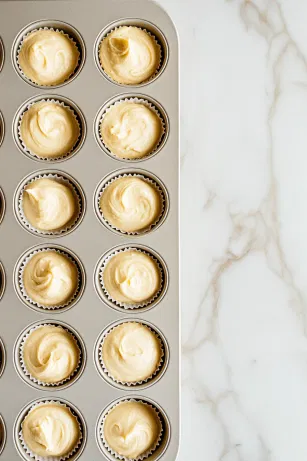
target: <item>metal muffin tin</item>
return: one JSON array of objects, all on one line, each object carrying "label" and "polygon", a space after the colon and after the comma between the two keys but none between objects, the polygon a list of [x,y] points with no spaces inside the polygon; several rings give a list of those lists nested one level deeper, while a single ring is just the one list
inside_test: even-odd
[{"label": "metal muffin tin", "polygon": [[[33,459],[28,457],[17,439],[22,419],[33,402],[57,400],[71,404],[73,410],[81,419],[84,431],[83,448],[70,458],[83,460],[116,459],[107,451],[99,438],[100,423],[105,413],[119,400],[133,399],[142,400],[157,407],[163,420],[164,434],[158,450],[148,457],[148,461],[174,461],[178,450],[179,438],[179,234],[178,226],[179,142],[178,57],[178,38],[172,21],[159,6],[146,0],[20,0],[0,0],[0,114],[0,192],[0,234],[0,260],[4,269],[0,291],[5,288],[0,303],[0,343],[1,347],[0,380],[0,422],[4,421],[6,430],[1,434],[6,444],[0,443],[0,460],[11,461]],[[105,177],[112,177],[122,170],[133,172],[142,170],[158,179],[165,189],[167,198],[167,212],[157,227],[141,235],[128,235],[112,231],[98,219],[94,192]],[[166,120],[166,134],[162,144],[154,154],[138,162],[120,160],[107,153],[96,140],[96,116],[106,103],[124,98],[131,97],[148,97],[148,101],[156,101]],[[162,372],[143,386],[122,386],[105,377],[97,368],[97,340],[108,327],[130,319],[149,325],[161,335],[166,353]],[[87,206],[82,221],[69,232],[53,236],[30,232],[18,220],[14,198],[20,184],[28,177],[41,173],[63,173],[73,178],[82,189]],[[28,100],[35,100],[42,97],[71,101],[80,112],[86,131],[77,152],[60,163],[40,160],[23,152],[16,139],[16,115]],[[97,293],[95,269],[102,256],[110,253],[115,247],[142,247],[160,257],[166,274],[165,289],[150,308],[128,309],[117,308]],[[20,340],[20,335],[35,325],[53,322],[71,328],[83,344],[87,356],[76,379],[57,387],[33,385],[22,373],[14,345]],[[77,301],[70,309],[47,310],[27,304],[20,294],[15,269],[17,262],[34,247],[64,249],[76,256],[84,269],[84,284]],[[111,30],[121,25],[134,25],[148,30],[156,36],[162,47],[162,66],[154,79],[137,86],[117,85],[100,70],[97,54],[100,39]],[[41,87],[28,81],[20,75],[16,61],[16,52],[20,37],[34,28],[47,26],[65,30],[79,42],[81,57],[77,73],[62,85],[55,87]]]}]

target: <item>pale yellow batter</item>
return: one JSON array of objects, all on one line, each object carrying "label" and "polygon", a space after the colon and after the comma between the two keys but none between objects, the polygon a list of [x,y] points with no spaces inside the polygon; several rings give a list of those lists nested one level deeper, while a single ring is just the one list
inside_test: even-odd
[{"label": "pale yellow batter", "polygon": [[76,200],[70,187],[54,179],[43,178],[36,180],[28,185],[23,192],[22,205],[23,211],[25,216],[28,221],[34,228],[45,231],[52,231],[60,229],[69,223],[76,213]]},{"label": "pale yellow batter", "polygon": [[22,352],[23,360],[27,370],[31,376],[44,383],[57,383],[62,381],[69,377],[75,370],[79,362],[80,352],[72,335],[61,327],[55,326],[41,326],[30,333],[24,344]]},{"label": "pale yellow batter", "polygon": [[161,357],[161,347],[158,339],[150,329],[141,323],[131,322],[125,322],[112,330],[105,338],[102,347],[102,355],[103,361],[108,371],[112,377],[119,381],[128,383],[142,381],[150,377],[157,370]]},{"label": "pale yellow batter", "polygon": [[151,153],[157,145],[161,137],[162,129],[162,124],[158,115],[150,108],[143,104],[130,101],[123,101],[113,106],[106,114],[102,120],[100,127],[100,134],[103,141],[107,148],[117,157],[128,159],[136,159],[141,158]]},{"label": "pale yellow batter", "polygon": [[103,282],[106,290],[110,297],[116,301],[123,303],[132,304],[145,302],[154,296],[159,291],[161,282],[161,275],[158,267],[155,261],[148,255],[136,250],[128,250],[116,254],[107,263],[103,273]]},{"label": "pale yellow batter", "polygon": [[157,70],[160,64],[161,52],[159,45],[155,42],[154,38],[145,31],[136,27],[130,26],[124,26],[116,29],[103,39],[100,45],[99,56],[101,65],[105,72],[114,80],[119,83],[133,85],[141,83],[149,79]]},{"label": "pale yellow batter", "polygon": [[103,430],[105,439],[110,448],[116,453],[130,459],[134,459],[138,457],[154,447],[158,440],[161,430],[161,425],[159,419],[154,410],[147,405],[140,402],[130,401],[121,403],[115,407],[107,416],[105,420]]},{"label": "pale yellow batter", "polygon": [[38,456],[45,457],[58,456],[58,457],[67,455],[73,450],[78,442],[80,435],[80,431],[77,419],[73,415],[68,408],[56,403],[46,403],[35,407],[29,412],[22,423],[22,434],[24,441],[31,452]]},{"label": "pale yellow batter", "polygon": [[80,54],[75,44],[65,35],[59,31],[47,30],[38,30],[29,34],[23,41],[18,57],[18,63],[25,76],[38,85],[49,86],[57,85],[65,82],[74,72],[78,64]]},{"label": "pale yellow batter", "polygon": [[25,112],[22,118],[20,126],[20,133],[22,141],[30,152],[42,158],[54,158],[63,156],[69,153],[76,144],[80,134],[80,130],[77,120],[69,109],[57,103],[48,101],[42,101],[34,104]]},{"label": "pale yellow batter", "polygon": [[100,199],[100,209],[105,219],[114,227],[124,232],[136,232],[141,231],[149,227],[156,222],[160,215],[162,206],[161,201],[161,197],[158,191],[149,183],[143,179],[135,176],[128,176],[126,177],[120,177],[112,182],[103,192]]},{"label": "pale yellow batter", "polygon": [[74,294],[76,290],[78,281],[77,270],[74,264],[65,256],[55,251],[47,250],[35,254],[27,263],[23,273],[23,283],[25,291],[31,300],[45,306],[59,306],[65,304]]}]

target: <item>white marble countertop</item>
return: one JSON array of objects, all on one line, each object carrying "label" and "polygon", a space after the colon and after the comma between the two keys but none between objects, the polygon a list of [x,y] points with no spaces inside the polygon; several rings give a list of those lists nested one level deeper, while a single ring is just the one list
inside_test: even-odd
[{"label": "white marble countertop", "polygon": [[307,0],[302,0],[159,0],[176,22],[181,40],[182,143],[181,151],[182,209],[182,336],[183,359],[182,384],[182,440],[178,461],[307,461],[306,433],[307,429],[307,205]]}]

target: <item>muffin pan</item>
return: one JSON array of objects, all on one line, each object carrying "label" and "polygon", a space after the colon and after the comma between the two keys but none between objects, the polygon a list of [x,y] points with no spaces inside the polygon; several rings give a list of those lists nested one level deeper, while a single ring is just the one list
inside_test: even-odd
[{"label": "muffin pan", "polygon": [[[57,402],[68,407],[78,419],[82,433],[80,445],[65,461],[104,459],[112,461],[124,458],[109,450],[103,438],[103,424],[105,416],[118,403],[129,400],[140,401],[155,408],[163,428],[158,444],[143,458],[149,461],[175,461],[179,443],[179,234],[178,229],[179,139],[178,64],[178,41],[175,29],[169,17],[159,6],[146,0],[121,0],[111,3],[107,0],[38,0],[30,2],[19,0],[0,0],[0,157],[0,307],[2,318],[0,325],[0,394],[6,398],[0,399],[0,459],[34,461],[20,437],[22,421],[33,406],[45,402]],[[163,136],[151,154],[137,161],[119,159],[106,149],[99,135],[99,123],[108,107],[128,98],[142,100],[154,107],[163,121]],[[101,343],[108,331],[123,322],[139,322],[151,329],[161,342],[163,354],[157,371],[146,381],[129,385],[115,381],[103,368],[99,355]],[[158,71],[147,81],[135,86],[117,84],[105,74],[99,62],[98,53],[101,40],[115,28],[127,25],[144,29],[154,36],[161,48],[161,62]],[[150,228],[138,233],[124,233],[105,222],[99,207],[99,198],[104,187],[120,175],[139,175],[155,185],[160,193],[163,204],[161,216]],[[38,158],[25,148],[19,134],[20,119],[27,107],[40,100],[56,101],[72,109],[80,125],[80,136],[75,147],[66,157],[53,160]],[[41,325],[58,325],[72,333],[81,351],[81,359],[75,373],[59,385],[42,385],[25,372],[20,355],[23,341],[29,332]],[[77,44],[81,56],[76,71],[61,85],[44,87],[31,82],[21,71],[18,64],[18,51],[23,38],[32,31],[45,28],[62,31]],[[147,304],[127,307],[110,300],[101,283],[103,265],[113,254],[128,249],[136,249],[151,256],[157,263],[162,275],[160,290]],[[48,309],[28,299],[22,284],[22,273],[25,262],[34,254],[49,249],[63,253],[77,265],[79,276],[78,291],[64,306]],[[72,187],[79,205],[79,213],[74,222],[57,232],[40,232],[31,227],[22,212],[22,191],[26,185],[41,177],[56,178]]]}]

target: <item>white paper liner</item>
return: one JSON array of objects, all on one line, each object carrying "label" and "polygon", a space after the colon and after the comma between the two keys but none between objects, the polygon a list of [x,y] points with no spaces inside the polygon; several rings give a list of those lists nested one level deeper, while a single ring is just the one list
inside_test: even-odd
[{"label": "white paper liner", "polygon": [[[161,294],[164,287],[165,282],[164,271],[162,266],[158,259],[151,253],[139,248],[136,246],[131,245],[119,250],[115,251],[105,258],[101,263],[98,269],[100,286],[103,292],[107,299],[117,306],[118,306],[127,310],[131,310],[140,308],[144,308],[152,304]],[[128,251],[136,251],[146,255],[150,257],[155,263],[160,273],[160,286],[156,293],[150,298],[144,302],[131,304],[125,303],[120,302],[111,297],[104,285],[103,277],[104,271],[107,265],[111,258],[118,254],[122,253]]]},{"label": "white paper liner", "polygon": [[[72,331],[62,325],[54,323],[43,323],[33,327],[26,333],[25,333],[19,346],[18,357],[19,355],[19,363],[26,377],[30,379],[33,382],[43,387],[58,387],[66,384],[74,378],[81,368],[83,356],[82,353],[82,349],[77,338],[75,336]],[[36,330],[43,327],[60,327],[65,331],[70,334],[79,352],[79,357],[77,365],[75,369],[68,377],[61,381],[54,383],[47,383],[39,380],[30,374],[30,373],[27,369],[25,362],[24,364],[23,353],[24,345],[31,334]]]},{"label": "white paper liner", "polygon": [[[156,407],[145,400],[139,399],[128,398],[122,400],[110,408],[103,417],[99,431],[102,442],[104,446],[108,451],[110,453],[117,459],[124,461],[143,461],[154,453],[158,448],[162,441],[163,435],[163,424],[161,419],[161,415]],[[148,450],[141,455],[135,458],[128,458],[115,452],[107,443],[104,436],[104,424],[107,417],[110,412],[116,407],[127,402],[132,402],[141,403],[148,406],[152,410],[155,412],[158,421],[160,425],[160,432],[158,437],[154,445]]]},{"label": "white paper liner", "polygon": [[[60,100],[55,98],[46,98],[48,99],[42,97],[41,99],[34,101],[30,102],[24,109],[22,113],[19,117],[17,130],[17,134],[19,142],[23,150],[27,154],[29,154],[33,157],[42,161],[50,162],[54,162],[65,159],[73,154],[73,153],[81,142],[82,134],[82,130],[79,117],[77,113],[71,106]],[[42,102],[47,102],[56,104],[61,106],[70,112],[73,117],[77,123],[79,134],[77,139],[74,145],[66,154],[56,157],[43,157],[39,156],[31,151],[26,145],[23,140],[21,134],[21,126],[22,120],[27,111],[34,105]]]},{"label": "white paper liner", "polygon": [[[126,321],[119,324],[107,330],[103,336],[102,340],[99,346],[99,362],[101,366],[104,373],[110,378],[117,383],[126,386],[131,387],[141,385],[149,382],[159,374],[165,362],[165,349],[163,341],[157,331],[156,331],[148,325],[144,323],[135,321]],[[158,364],[154,372],[149,376],[147,378],[140,381],[131,382],[121,381],[112,376],[104,362],[103,357],[103,348],[104,342],[107,336],[113,331],[117,328],[126,323],[131,323],[140,324],[149,330],[155,336],[159,343],[160,347],[160,359]]]},{"label": "white paper liner", "polygon": [[[166,202],[167,198],[158,183],[149,177],[138,173],[129,173],[127,174],[120,174],[114,177],[105,183],[97,195],[98,201],[96,205],[104,222],[112,229],[125,235],[142,235],[149,232],[155,228],[160,222],[163,218],[166,210]],[[100,203],[101,197],[104,191],[115,181],[121,178],[125,178],[126,177],[135,177],[139,178],[143,180],[152,186],[159,193],[160,197],[161,211],[159,215],[155,221],[147,227],[139,231],[131,232],[127,232],[120,229],[112,225],[104,216],[102,211],[100,207]]]},{"label": "white paper liner", "polygon": [[[79,265],[72,256],[64,251],[54,248],[46,246],[46,248],[40,249],[34,251],[24,258],[18,269],[18,280],[19,286],[21,293],[26,301],[32,305],[36,306],[45,310],[60,310],[72,304],[80,292],[83,282],[81,272]],[[28,295],[23,284],[23,273],[25,268],[27,264],[33,256],[39,253],[45,252],[47,251],[53,251],[58,253],[64,256],[69,259],[69,261],[73,263],[77,271],[77,287],[75,292],[70,299],[63,304],[54,306],[46,306],[39,303],[31,299]]]},{"label": "white paper liner", "polygon": [[[109,79],[116,83],[120,85],[134,87],[141,86],[151,81],[156,78],[160,71],[162,67],[162,59],[163,55],[162,51],[162,47],[160,43],[155,35],[145,28],[140,27],[131,25],[132,26],[119,26],[112,29],[101,38],[98,48],[98,61],[103,72],[107,75]],[[139,29],[147,33],[154,41],[159,51],[159,62],[156,71],[147,79],[139,83],[135,84],[124,84],[117,81],[112,78],[104,69],[101,63],[100,58],[100,51],[101,45],[104,39],[105,39],[112,33],[117,30],[123,27],[131,27]]]},{"label": "white paper liner", "polygon": [[31,406],[31,407],[27,412],[23,419],[22,424],[25,418],[34,408],[47,404],[54,404],[59,405],[68,409],[71,413],[78,423],[79,429],[79,438],[77,443],[73,450],[64,456],[54,456],[42,457],[37,455],[30,450],[27,445],[23,437],[22,429],[20,430],[19,434],[19,440],[26,454],[32,458],[36,461],[64,461],[68,460],[79,450],[84,436],[83,432],[83,428],[81,423],[78,417],[70,406],[63,403],[57,400],[46,400],[42,399],[42,401],[38,402]]},{"label": "white paper liner", "polygon": [[[68,82],[71,78],[78,70],[80,66],[81,60],[81,53],[79,47],[81,47],[81,44],[78,44],[76,40],[75,40],[68,34],[62,30],[57,28],[47,27],[41,27],[39,28],[35,28],[22,37],[18,45],[16,60],[19,72],[23,78],[38,87],[51,88],[55,87],[60,86]],[[78,59],[77,64],[75,68],[67,78],[62,82],[58,84],[54,85],[43,85],[39,84],[32,80],[23,72],[19,63],[19,54],[22,47],[24,41],[27,37],[33,33],[39,31],[43,30],[49,30],[54,32],[58,32],[62,34],[70,40],[78,52]]]},{"label": "white paper liner", "polygon": [[[39,174],[28,181],[24,184],[20,192],[18,199],[18,212],[20,220],[25,227],[33,233],[41,235],[50,236],[55,236],[64,235],[75,227],[79,221],[82,215],[83,209],[83,203],[81,194],[77,186],[69,179],[62,175],[57,173],[55,174],[51,173]],[[65,185],[70,188],[73,193],[77,207],[76,215],[69,221],[69,225],[53,231],[44,231],[36,228],[31,225],[24,214],[23,209],[23,194],[28,185],[29,185],[40,179],[54,179],[60,183]]]},{"label": "white paper liner", "polygon": [[[153,155],[158,150],[166,135],[166,124],[165,120],[163,116],[156,106],[148,100],[144,98],[136,97],[131,97],[127,98],[121,99],[107,107],[101,115],[98,124],[98,136],[101,142],[104,147],[115,159],[119,159],[124,160],[128,162],[134,162],[147,159]],[[101,135],[101,124],[107,113],[111,110],[116,106],[126,102],[131,103],[142,104],[155,113],[159,119],[161,126],[161,131],[160,136],[155,145],[153,149],[147,154],[140,157],[132,158],[127,158],[121,157],[113,153],[110,149],[105,143]]]}]

